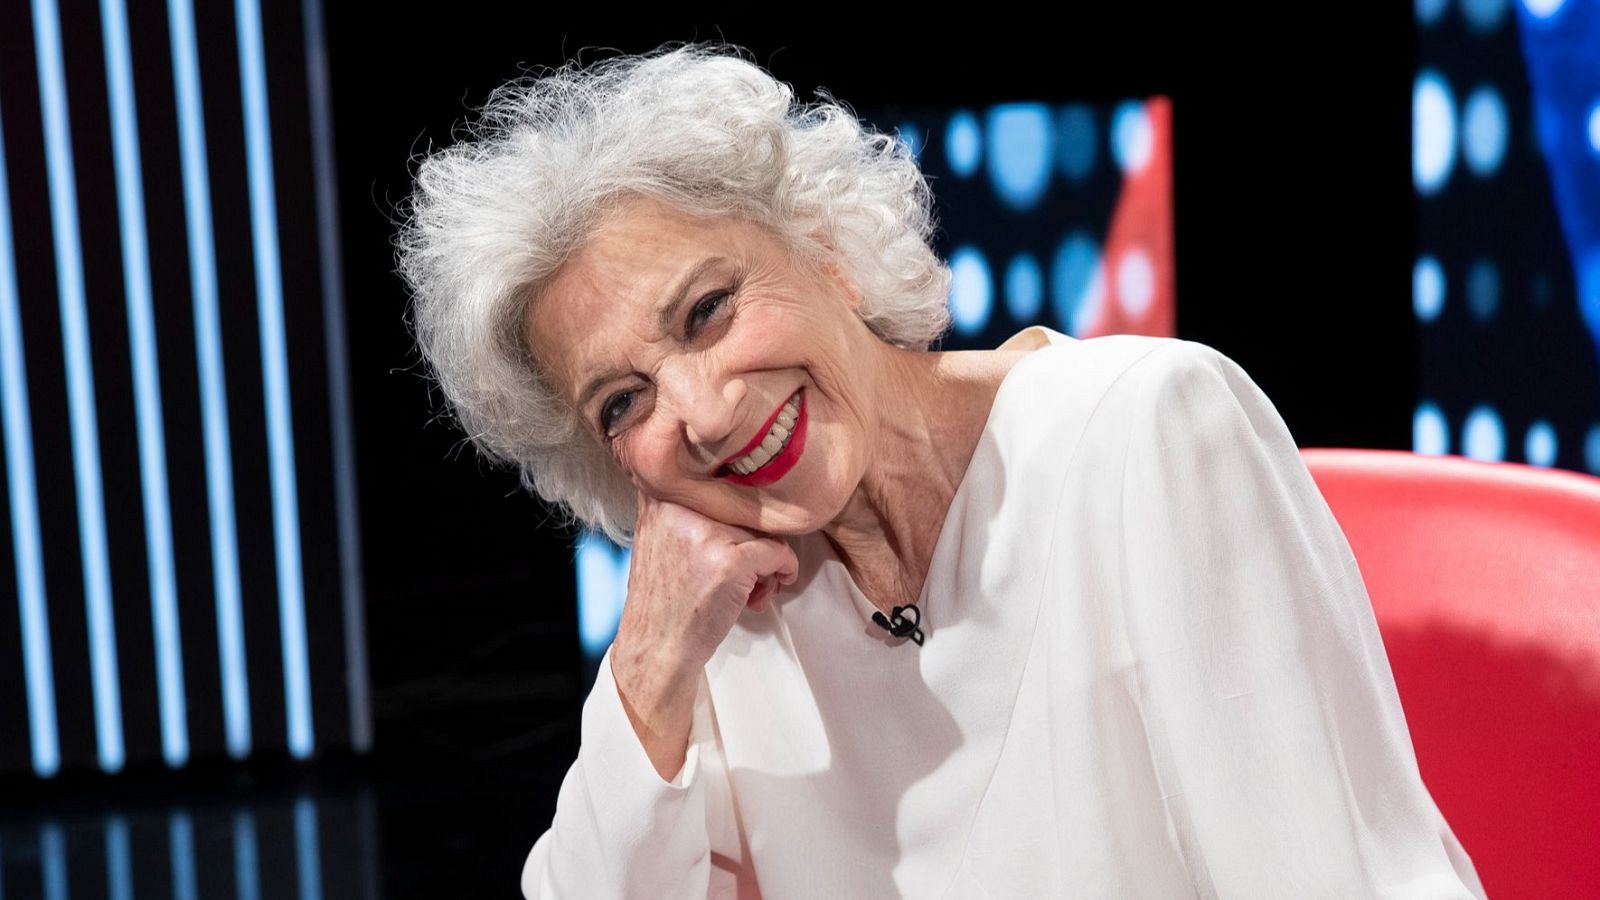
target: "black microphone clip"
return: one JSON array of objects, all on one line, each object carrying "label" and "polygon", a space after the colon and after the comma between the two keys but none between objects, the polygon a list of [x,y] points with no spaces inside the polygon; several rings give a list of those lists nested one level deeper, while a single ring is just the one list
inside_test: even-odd
[{"label": "black microphone clip", "polygon": [[[881,611],[874,611],[872,618],[874,622],[896,637],[910,636],[913,642],[920,646],[923,644],[924,636],[918,625],[920,624],[920,611],[914,603],[906,606],[895,606],[890,617],[886,618]],[[909,620],[905,617],[906,612],[913,615]]]}]

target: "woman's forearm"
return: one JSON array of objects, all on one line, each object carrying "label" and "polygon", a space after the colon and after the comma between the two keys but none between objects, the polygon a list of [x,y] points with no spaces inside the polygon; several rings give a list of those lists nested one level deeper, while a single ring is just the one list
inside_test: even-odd
[{"label": "woman's forearm", "polygon": [[626,646],[620,637],[612,647],[611,662],[613,677],[629,720],[654,767],[665,782],[674,780],[685,764],[700,670],[685,666],[675,657],[646,648],[639,650]]}]

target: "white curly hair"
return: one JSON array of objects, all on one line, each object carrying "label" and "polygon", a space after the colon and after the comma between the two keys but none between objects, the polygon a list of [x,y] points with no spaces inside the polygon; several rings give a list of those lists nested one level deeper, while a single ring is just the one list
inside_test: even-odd
[{"label": "white curly hair", "polygon": [[817,104],[795,104],[793,90],[726,44],[682,43],[638,55],[611,57],[582,68],[576,61],[496,88],[460,143],[420,156],[413,193],[402,206],[396,244],[398,269],[412,292],[409,326],[424,360],[467,439],[493,464],[516,467],[522,487],[551,502],[567,524],[580,524],[629,547],[637,517],[635,488],[600,441],[545,379],[524,338],[528,308],[569,256],[630,196],[652,197],[692,216],[738,216],[771,230],[809,272],[832,261],[864,295],[859,315],[878,338],[903,349],[926,350],[948,329],[949,268],[929,246],[936,225],[931,191],[906,140],[866,128],[849,108],[819,89]]}]

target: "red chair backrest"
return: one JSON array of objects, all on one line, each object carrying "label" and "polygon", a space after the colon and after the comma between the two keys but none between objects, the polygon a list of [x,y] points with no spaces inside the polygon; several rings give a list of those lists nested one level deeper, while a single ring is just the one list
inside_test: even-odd
[{"label": "red chair backrest", "polygon": [[1302,449],[1302,456],[1357,557],[1389,658],[1425,784],[1473,861],[1489,897],[1600,897],[1600,477],[1513,463],[1486,463],[1459,457],[1353,449]]}]

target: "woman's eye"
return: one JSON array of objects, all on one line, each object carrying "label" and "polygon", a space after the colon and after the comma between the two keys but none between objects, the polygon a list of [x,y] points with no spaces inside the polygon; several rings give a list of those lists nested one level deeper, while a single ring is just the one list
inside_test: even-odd
[{"label": "woman's eye", "polygon": [[635,392],[629,391],[614,396],[604,407],[601,414],[601,425],[605,433],[609,434],[617,417],[625,413],[631,405],[631,398]]},{"label": "woman's eye", "polygon": [[701,323],[712,316],[725,302],[730,292],[726,291],[718,291],[703,298],[691,312],[688,321],[688,332],[691,336],[696,333]]}]

